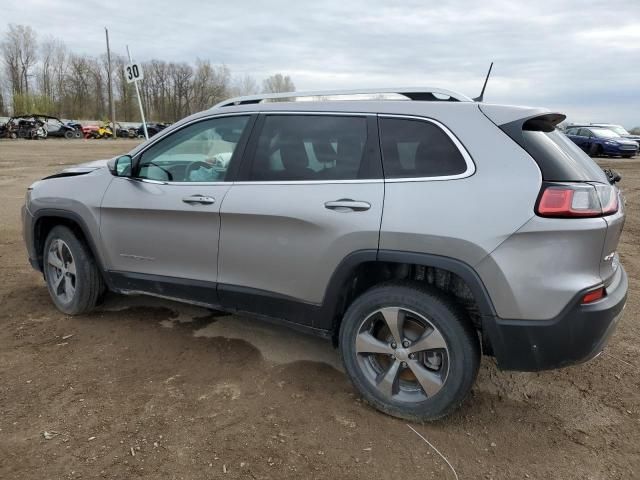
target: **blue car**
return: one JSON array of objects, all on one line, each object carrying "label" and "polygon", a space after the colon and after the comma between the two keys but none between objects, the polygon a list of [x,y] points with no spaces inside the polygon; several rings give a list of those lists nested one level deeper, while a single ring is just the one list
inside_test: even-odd
[{"label": "blue car", "polygon": [[639,149],[638,142],[622,137],[617,133],[607,128],[594,126],[586,127],[578,127],[572,126],[565,131],[566,135],[583,150],[591,156],[621,156],[626,158],[630,158],[637,154]]}]

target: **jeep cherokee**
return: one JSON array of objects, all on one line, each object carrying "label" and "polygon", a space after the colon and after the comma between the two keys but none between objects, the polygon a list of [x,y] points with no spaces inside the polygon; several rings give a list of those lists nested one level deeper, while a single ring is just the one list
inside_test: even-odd
[{"label": "jeep cherokee", "polygon": [[494,356],[500,369],[530,371],[555,368],[588,360],[600,352],[619,319],[626,300],[627,278],[616,252],[625,217],[616,175],[608,175],[554,126],[566,118],[549,110],[478,103],[459,93],[436,89],[396,89],[372,91],[292,93],[235,98],[174,124],[124,156],[69,168],[29,186],[23,213],[24,236],[32,266],[42,272],[52,299],[58,309],[70,316],[92,311],[106,290],[126,294],[146,294],[277,321],[331,339],[340,350],[347,374],[366,401],[385,413],[412,420],[431,420],[444,416],[460,405],[475,381],[481,354]]}]

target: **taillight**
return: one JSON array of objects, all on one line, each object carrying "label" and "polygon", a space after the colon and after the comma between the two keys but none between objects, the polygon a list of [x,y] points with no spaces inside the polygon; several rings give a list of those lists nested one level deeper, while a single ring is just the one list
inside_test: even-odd
[{"label": "taillight", "polygon": [[577,217],[599,217],[615,213],[618,209],[618,196],[617,189],[611,185],[594,185],[586,183],[544,183],[536,208],[536,213],[543,217],[560,217],[564,218]]}]

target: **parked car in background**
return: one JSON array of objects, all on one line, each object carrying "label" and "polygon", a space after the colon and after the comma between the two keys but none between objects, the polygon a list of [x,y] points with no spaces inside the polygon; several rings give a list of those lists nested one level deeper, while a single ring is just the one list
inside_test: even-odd
[{"label": "parked car in background", "polygon": [[135,127],[126,127],[117,122],[116,125],[116,136],[119,138],[138,138],[138,129]]},{"label": "parked car in background", "polygon": [[69,139],[79,139],[83,137],[82,126],[76,122],[68,122],[66,123],[57,117],[46,115],[36,115],[44,124],[44,128],[46,128],[48,137],[63,137]]},{"label": "parked car in background", "polygon": [[48,133],[43,120],[37,116],[31,114],[15,115],[9,119],[2,129],[2,137],[14,139],[18,138],[31,139],[42,139],[47,137]]},{"label": "parked car in background", "polygon": [[599,156],[603,155],[614,156],[621,156],[625,158],[630,158],[638,153],[639,147],[638,142],[623,137],[614,131],[607,128],[595,126],[570,126],[565,132],[568,137],[585,152],[592,156]]},{"label": "parked car in background", "polygon": [[[171,124],[161,123],[156,123],[146,122],[147,132],[150,139],[152,137],[169,126]],[[144,129],[142,123],[137,130],[137,134],[139,138],[144,138]]]}]

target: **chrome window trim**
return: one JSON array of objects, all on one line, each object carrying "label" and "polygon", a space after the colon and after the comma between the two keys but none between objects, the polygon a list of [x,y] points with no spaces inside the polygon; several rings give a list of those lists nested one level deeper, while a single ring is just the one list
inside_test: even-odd
[{"label": "chrome window trim", "polygon": [[[434,124],[443,131],[452,141],[464,159],[467,167],[465,171],[459,174],[453,175],[418,177],[394,178],[385,179],[385,183],[421,182],[430,181],[443,181],[467,178],[473,175],[476,171],[476,167],[470,154],[460,141],[446,125],[434,119],[427,117],[413,115],[393,114],[379,114],[378,118],[396,118],[418,120]],[[384,166],[384,154],[381,152],[383,159]]]},{"label": "chrome window trim", "polygon": [[277,181],[243,181],[233,182],[233,185],[305,185],[328,184],[369,184],[384,183],[384,179],[354,179],[352,180],[305,180]]},{"label": "chrome window trim", "polygon": [[301,180],[283,181],[251,181],[217,182],[184,182],[162,181],[140,178],[127,178],[128,180],[141,182],[155,185],[178,186],[215,186],[248,185],[302,185],[325,184],[329,183],[334,184],[363,184],[384,183],[384,179],[365,179],[343,180],[309,180],[305,181]]},{"label": "chrome window trim", "polygon": [[[181,126],[177,131],[198,122],[223,117],[261,115],[269,116],[276,115],[317,115],[365,117],[376,116],[380,118],[399,118],[417,120],[432,123],[441,129],[452,141],[463,157],[467,167],[466,171],[459,174],[442,176],[371,179],[327,180],[256,181],[200,182],[168,182],[145,179],[135,179],[137,180],[160,185],[174,185],[183,186],[187,185],[198,186],[245,185],[307,185],[330,184],[369,184],[437,181],[443,181],[467,178],[476,173],[476,166],[471,156],[462,143],[446,125],[432,118],[414,115],[394,114],[382,114],[367,112],[299,111],[284,110],[282,111],[249,111],[224,113],[218,112],[195,119]],[[168,135],[164,135],[143,148],[136,156],[142,155],[145,151]]]},{"label": "chrome window trim", "polygon": [[340,116],[365,117],[377,116],[377,113],[369,112],[350,112],[328,111],[312,111],[302,110],[298,111],[294,110],[290,110],[274,111],[269,110],[267,111],[263,111],[257,112],[261,115],[267,116],[280,115],[317,115]]}]

